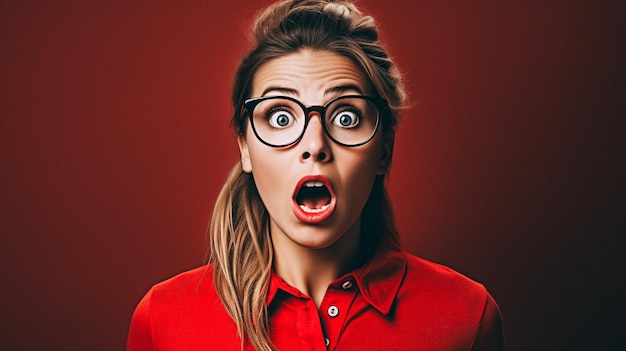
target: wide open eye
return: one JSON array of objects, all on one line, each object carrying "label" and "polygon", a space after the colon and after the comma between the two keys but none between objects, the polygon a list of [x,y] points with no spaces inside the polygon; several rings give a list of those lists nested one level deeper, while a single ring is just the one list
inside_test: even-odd
[{"label": "wide open eye", "polygon": [[352,108],[347,108],[335,113],[332,118],[332,123],[337,126],[348,129],[356,127],[360,121],[360,113]]},{"label": "wide open eye", "polygon": [[270,125],[275,128],[283,129],[289,127],[294,124],[295,120],[294,116],[286,110],[276,108],[269,111],[267,115],[267,120]]}]

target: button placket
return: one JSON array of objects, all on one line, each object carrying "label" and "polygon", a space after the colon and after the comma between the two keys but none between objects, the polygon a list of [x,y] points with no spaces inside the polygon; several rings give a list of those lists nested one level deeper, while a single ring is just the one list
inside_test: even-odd
[{"label": "button placket", "polygon": [[355,285],[353,279],[349,278],[342,281],[339,281],[329,287],[320,307],[320,314],[321,320],[324,326],[325,334],[324,342],[328,342],[327,349],[331,350],[335,348],[336,344],[339,340],[342,329],[348,316],[350,307],[357,293],[357,289],[354,289]]}]

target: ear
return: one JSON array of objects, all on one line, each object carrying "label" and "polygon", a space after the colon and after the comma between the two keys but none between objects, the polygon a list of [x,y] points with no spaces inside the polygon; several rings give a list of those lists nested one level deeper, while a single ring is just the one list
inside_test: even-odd
[{"label": "ear", "polygon": [[383,138],[381,145],[381,158],[380,158],[378,174],[386,174],[389,170],[391,163],[395,138],[395,133],[392,129],[384,133]]},{"label": "ear", "polygon": [[252,171],[252,166],[251,162],[248,148],[247,143],[244,137],[238,136],[237,138],[237,142],[239,147],[241,159],[241,164],[243,171],[247,173],[251,173]]}]

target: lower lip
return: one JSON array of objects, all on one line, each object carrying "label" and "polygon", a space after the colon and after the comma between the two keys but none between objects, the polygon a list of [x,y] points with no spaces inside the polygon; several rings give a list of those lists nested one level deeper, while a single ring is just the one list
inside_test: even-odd
[{"label": "lower lip", "polygon": [[322,211],[313,213],[307,212],[302,209],[294,200],[293,205],[293,210],[296,217],[301,221],[308,224],[317,224],[321,223],[325,221],[334,213],[335,207],[335,201],[333,198],[330,203],[326,209]]}]

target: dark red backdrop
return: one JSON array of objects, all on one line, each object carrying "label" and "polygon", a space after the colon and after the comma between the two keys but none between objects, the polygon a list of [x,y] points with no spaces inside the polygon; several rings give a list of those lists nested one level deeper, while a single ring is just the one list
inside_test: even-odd
[{"label": "dark red backdrop", "polygon": [[[132,309],[151,284],[203,262],[205,255],[205,231],[216,194],[230,166],[237,161],[235,142],[228,128],[230,82],[236,62],[247,46],[244,33],[259,3],[235,0],[224,2],[167,2],[1,1],[0,9],[0,350],[122,350]],[[390,187],[403,240],[409,251],[450,266],[486,284],[501,305],[509,350],[600,349],[616,346],[624,329],[624,248],[617,239],[624,232],[624,119],[625,68],[624,5],[617,2],[570,1],[500,2],[362,0],[379,21],[390,50],[404,72],[413,104],[399,130]]]}]

